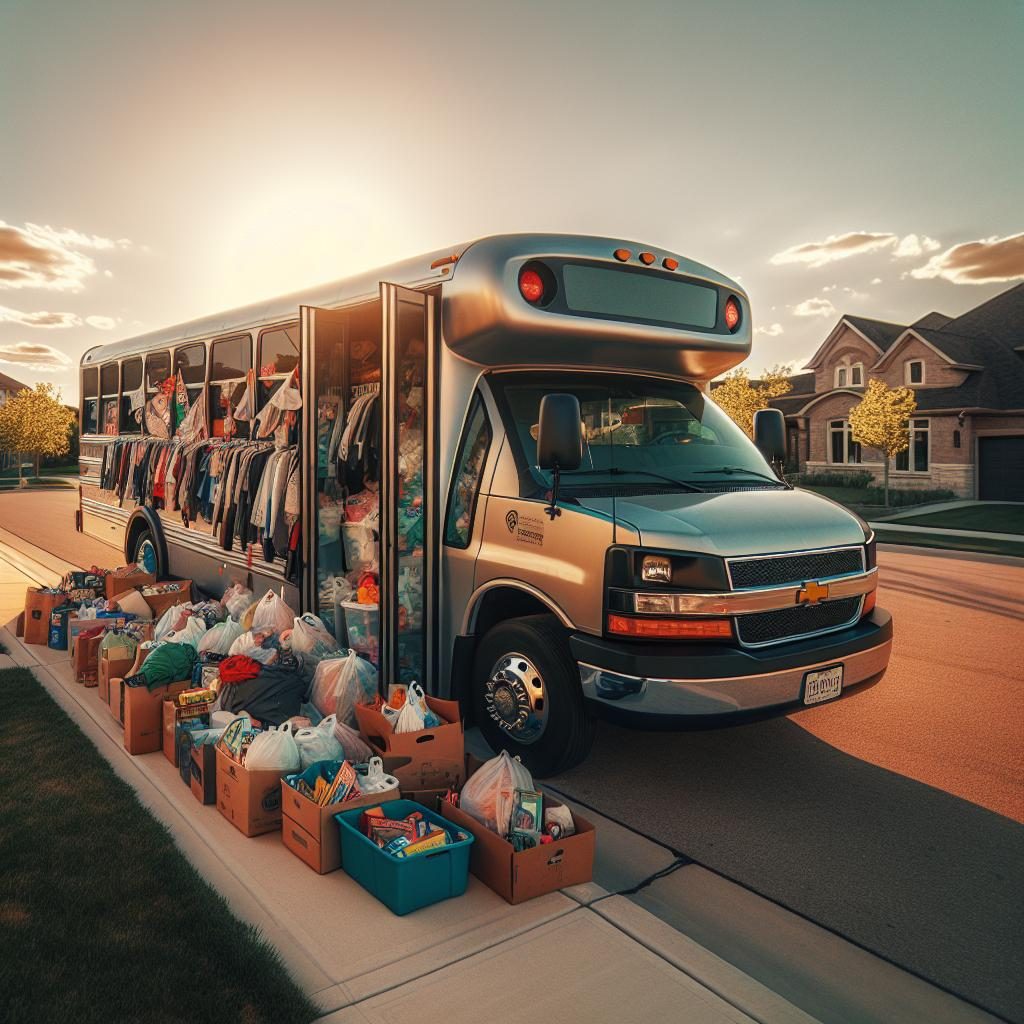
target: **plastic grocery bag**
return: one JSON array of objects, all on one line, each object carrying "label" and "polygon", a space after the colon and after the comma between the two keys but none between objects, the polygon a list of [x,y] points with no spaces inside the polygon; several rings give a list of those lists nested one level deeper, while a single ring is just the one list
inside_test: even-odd
[{"label": "plastic grocery bag", "polygon": [[154,639],[159,640],[165,639],[168,634],[173,631],[182,613],[186,606],[183,602],[182,604],[177,604],[167,609],[158,621],[154,629]]},{"label": "plastic grocery bag", "polygon": [[415,682],[409,685],[406,701],[399,711],[397,718],[393,725],[393,732],[398,733],[416,732],[428,728],[436,728],[444,724],[441,718],[428,708],[426,703],[424,690],[420,684]]},{"label": "plastic grocery bag", "polygon": [[197,649],[200,653],[212,653],[225,655],[229,654],[232,645],[243,633],[242,626],[236,620],[230,619],[224,622],[218,623],[207,630],[199,641]]},{"label": "plastic grocery bag", "polygon": [[290,628],[295,618],[295,612],[286,604],[282,598],[271,590],[270,589],[258,603],[252,618],[252,630],[268,629],[276,633],[281,633]]},{"label": "plastic grocery bag", "polygon": [[529,771],[520,761],[509,756],[508,752],[503,750],[498,756],[486,762],[465,783],[460,798],[460,808],[489,829],[506,838],[509,833],[515,789],[531,790],[535,788]]},{"label": "plastic grocery bag", "polygon": [[271,664],[277,657],[278,651],[274,647],[265,648],[258,642],[253,632],[251,631],[242,634],[233,641],[229,649],[229,655],[243,655],[251,658],[263,664]]},{"label": "plastic grocery bag", "polygon": [[344,659],[340,677],[337,684],[335,710],[338,721],[356,727],[355,704],[372,702],[377,697],[377,671],[373,664],[353,651]]},{"label": "plastic grocery bag", "polygon": [[337,687],[346,660],[344,656],[334,656],[322,659],[317,665],[312,680],[309,702],[323,715],[328,715],[335,712],[337,699]]},{"label": "plastic grocery bag", "polygon": [[199,642],[207,631],[205,623],[201,618],[194,616],[189,616],[183,628],[172,630],[162,638],[170,643],[184,643],[197,649]]},{"label": "plastic grocery bag", "polygon": [[383,793],[398,788],[399,784],[398,779],[384,772],[382,759],[377,756],[369,757],[367,764],[356,764],[357,781],[360,793],[366,795]]},{"label": "plastic grocery bag", "polygon": [[345,758],[354,763],[359,764],[366,762],[373,756],[373,751],[356,730],[346,723],[337,720],[334,729],[334,736],[341,744],[345,754]]},{"label": "plastic grocery bag", "polygon": [[227,610],[228,614],[238,621],[253,602],[253,596],[252,591],[237,582],[227,589],[224,594],[221,602]]},{"label": "plastic grocery bag", "polygon": [[329,656],[340,649],[337,641],[320,618],[309,612],[295,618],[291,634],[291,650],[305,654],[315,661]]},{"label": "plastic grocery bag", "polygon": [[317,726],[299,730],[295,735],[295,744],[297,745],[302,770],[319,760],[345,760],[345,753],[341,744],[334,736],[335,716],[330,714]]},{"label": "plastic grocery bag", "polygon": [[267,769],[294,772],[302,768],[299,748],[297,744],[297,738],[293,736],[290,724],[286,722],[278,728],[270,728],[257,734],[250,745],[245,757],[245,767],[250,770]]}]

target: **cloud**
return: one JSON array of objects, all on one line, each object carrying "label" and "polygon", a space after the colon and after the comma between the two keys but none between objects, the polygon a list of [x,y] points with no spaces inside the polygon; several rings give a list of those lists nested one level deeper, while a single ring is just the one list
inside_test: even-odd
[{"label": "cloud", "polygon": [[892,256],[896,258],[918,257],[927,252],[933,252],[942,247],[938,241],[927,236],[920,237],[916,234],[908,234],[899,240]]},{"label": "cloud", "polygon": [[871,285],[877,285],[882,283],[882,279],[879,277],[874,277],[870,282]]},{"label": "cloud", "polygon": [[836,314],[836,310],[830,300],[816,297],[812,297],[801,302],[793,308],[794,315],[804,317],[822,316],[827,317],[832,316]]},{"label": "cloud", "polygon": [[27,223],[21,228],[0,220],[0,288],[15,288],[32,287],[60,291],[80,291],[84,286],[85,280],[98,271],[94,259],[80,250],[108,250],[129,248],[132,243],[127,239],[114,240],[94,235],[87,235],[72,229],[56,230],[49,226]]},{"label": "cloud", "polygon": [[897,243],[899,237],[892,233],[860,232],[848,232],[844,234],[828,236],[824,241],[803,243],[789,248],[772,256],[769,262],[775,265],[802,263],[814,268],[836,261],[886,248]]},{"label": "cloud", "polygon": [[12,344],[0,345],[0,362],[15,364],[42,372],[56,372],[72,365],[72,360],[64,353],[49,345],[25,342],[19,342]]},{"label": "cloud", "polygon": [[958,244],[932,257],[927,264],[911,271],[913,278],[926,279],[939,277],[956,284],[980,284],[1009,281],[1024,278],[1024,232],[1000,238],[996,236]]},{"label": "cloud", "polygon": [[94,328],[100,330],[111,330],[116,327],[119,322],[117,318],[99,315],[85,317],[85,323]]},{"label": "cloud", "polygon": [[938,250],[941,246],[939,242],[925,235],[909,234],[903,237],[891,232],[867,232],[861,231],[828,236],[824,241],[803,243],[789,248],[772,256],[769,261],[775,265],[801,263],[813,268],[821,267],[833,262],[859,255],[891,249],[893,258],[906,258],[915,257]]},{"label": "cloud", "polygon": [[754,335],[764,335],[768,337],[776,337],[784,333],[782,325],[778,323],[773,323],[769,325],[756,327],[754,331]]},{"label": "cloud", "polygon": [[23,312],[4,306],[0,306],[0,322],[7,322],[14,323],[24,326],[44,328],[64,328],[78,326],[82,323],[76,314],[64,312],[48,312],[42,311],[29,313]]}]

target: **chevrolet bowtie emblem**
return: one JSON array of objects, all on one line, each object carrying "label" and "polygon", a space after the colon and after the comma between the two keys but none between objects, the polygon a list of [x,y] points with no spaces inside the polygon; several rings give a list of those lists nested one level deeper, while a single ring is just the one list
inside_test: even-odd
[{"label": "chevrolet bowtie emblem", "polygon": [[807,581],[797,594],[797,604],[816,604],[828,598],[829,594],[829,586],[826,584],[821,584],[815,581]]}]

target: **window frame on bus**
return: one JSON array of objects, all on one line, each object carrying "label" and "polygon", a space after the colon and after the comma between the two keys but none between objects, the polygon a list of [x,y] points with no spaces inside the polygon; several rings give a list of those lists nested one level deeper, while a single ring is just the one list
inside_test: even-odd
[{"label": "window frame on bus", "polygon": [[[144,383],[145,367],[143,359],[141,355],[125,357],[121,360],[120,379],[120,405],[119,432],[123,434],[142,434],[142,425],[141,420],[136,420],[132,415],[130,404],[131,392],[136,390]],[[126,380],[126,369],[133,363],[138,363],[139,376],[138,383],[135,387],[130,387]]]},{"label": "window frame on bus", "polygon": [[[223,422],[224,416],[218,416],[220,396],[219,389],[227,385],[244,385],[248,375],[254,364],[254,343],[251,331],[237,331],[232,333],[220,336],[211,340],[209,348],[208,370],[207,374],[209,390],[209,428],[212,436],[223,436],[223,426],[219,434],[215,428],[218,421]],[[222,377],[215,377],[215,351],[218,345],[244,340],[247,348],[247,365],[240,376]],[[249,422],[238,422],[236,426],[235,437],[249,437]],[[214,388],[218,389],[218,394],[214,395]]]},{"label": "window frame on bus", "polygon": [[[257,407],[262,408],[274,393],[294,372],[294,368],[287,371],[263,375],[264,363],[263,347],[265,337],[270,334],[295,330],[297,343],[295,352],[296,368],[300,368],[301,352],[300,324],[298,320],[290,320],[262,327],[258,333],[255,362],[257,381]],[[277,382],[276,386],[271,382]]]},{"label": "window frame on bus", "polygon": [[[96,436],[99,432],[100,382],[99,365],[91,365],[82,368],[80,415],[79,429],[82,436]],[[94,402],[93,417],[93,431],[86,430],[86,409],[89,402]],[[92,377],[92,392],[89,391],[90,386],[88,382],[91,373]]]},{"label": "window frame on bus", "polygon": [[[105,436],[117,436],[120,431],[120,361],[112,360],[100,365],[99,408],[99,417],[97,423],[97,429]],[[115,430],[108,432],[105,426],[107,418],[106,407],[108,402],[113,402],[115,410],[114,425]],[[105,379],[105,371],[113,369],[115,376],[115,384],[113,390],[108,390]]]},{"label": "window frame on bus", "polygon": [[[450,484],[444,519],[443,546],[466,550],[472,542],[476,520],[476,514],[483,481],[494,440],[494,431],[487,405],[480,391],[475,390],[471,399],[457,450],[457,456]],[[476,469],[472,495],[468,508],[468,521],[463,534],[455,517],[457,492],[467,472],[473,471],[467,461],[471,451],[471,445],[475,446],[481,436],[486,437],[483,453]],[[479,423],[474,423],[479,413]]]}]

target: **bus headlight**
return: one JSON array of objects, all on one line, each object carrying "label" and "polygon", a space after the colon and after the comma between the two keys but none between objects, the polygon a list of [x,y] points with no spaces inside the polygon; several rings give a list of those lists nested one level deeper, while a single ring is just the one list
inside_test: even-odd
[{"label": "bus headlight", "polygon": [[643,557],[641,572],[641,578],[645,582],[671,583],[672,568],[670,559],[662,556],[648,555]]}]

